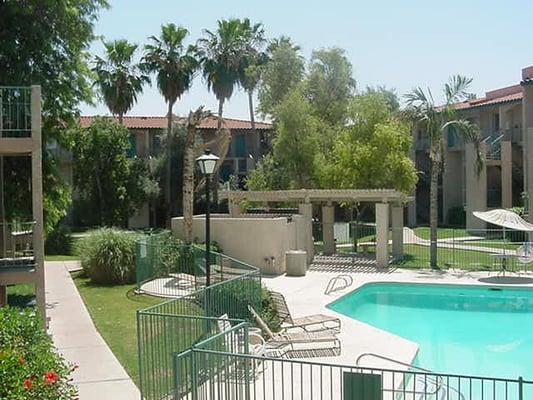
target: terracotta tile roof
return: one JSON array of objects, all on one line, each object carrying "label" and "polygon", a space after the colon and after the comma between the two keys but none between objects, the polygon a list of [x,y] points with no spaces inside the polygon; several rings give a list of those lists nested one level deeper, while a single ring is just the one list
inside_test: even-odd
[{"label": "terracotta tile roof", "polygon": [[460,110],[464,110],[483,106],[487,106],[499,104],[512,102],[521,100],[523,96],[521,86],[519,85],[514,85],[509,87],[498,89],[493,91],[487,92],[485,97],[469,100],[456,104],[455,107]]},{"label": "terracotta tile roof", "polygon": [[[130,129],[165,129],[167,126],[167,118],[163,116],[125,116],[123,121],[125,126]],[[228,129],[234,129],[251,130],[251,122],[247,120],[234,119],[230,118],[224,118],[224,121]],[[214,115],[205,119],[200,126],[201,129],[217,129],[217,119]],[[95,117],[96,116],[80,116],[80,122],[82,127],[86,127],[90,125]],[[256,122],[256,129],[263,130],[268,130],[272,129],[272,125],[264,122]],[[175,117],[175,120],[180,120],[184,121],[184,118]],[[118,120],[116,116],[114,120]]]}]

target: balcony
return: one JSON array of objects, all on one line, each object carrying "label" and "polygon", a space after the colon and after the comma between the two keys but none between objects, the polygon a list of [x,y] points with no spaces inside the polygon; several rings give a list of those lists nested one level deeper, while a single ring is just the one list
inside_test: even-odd
[{"label": "balcony", "polygon": [[33,248],[33,233],[35,222],[14,222],[12,223],[4,223],[0,224],[0,272],[4,270],[22,269],[35,268],[35,260]]},{"label": "balcony", "polygon": [[486,160],[501,160],[501,142],[505,135],[499,132],[495,133],[490,135],[486,137],[482,140],[482,143],[485,144],[486,150]]}]

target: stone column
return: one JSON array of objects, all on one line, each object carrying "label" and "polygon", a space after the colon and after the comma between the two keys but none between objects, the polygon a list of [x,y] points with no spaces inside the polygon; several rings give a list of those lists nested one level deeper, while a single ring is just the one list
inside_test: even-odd
[{"label": "stone column", "polygon": [[42,177],[42,151],[41,128],[41,86],[31,86],[31,106],[32,150],[31,156],[32,168],[32,212],[35,223],[32,234],[34,255],[36,267],[35,270],[36,277],[35,284],[36,300],[44,322],[47,327],[46,316],[45,288],[44,253],[43,216],[43,200]]},{"label": "stone column", "polygon": [[[466,226],[468,230],[482,229],[486,229],[486,224],[482,221],[473,215],[473,211],[485,211],[487,207],[487,183],[486,168],[485,163],[482,167],[481,171],[477,173],[476,158],[477,158],[474,144],[469,142],[465,144],[466,174]],[[485,146],[481,144],[481,151],[483,159],[485,159]]]},{"label": "stone column", "polygon": [[228,204],[229,213],[231,217],[238,217],[242,215],[242,211],[240,203],[240,201],[233,199],[230,198]]},{"label": "stone column", "polygon": [[312,262],[314,255],[314,244],[312,232],[313,227],[312,212],[312,203],[299,203],[299,214],[301,214],[304,220],[304,227],[305,231],[304,233],[305,241],[304,248],[307,253],[307,261],[308,265]]},{"label": "stone column", "polygon": [[378,268],[387,268],[389,260],[388,243],[389,219],[389,205],[386,203],[376,203],[375,207],[376,211],[376,262]]},{"label": "stone column", "polygon": [[393,257],[399,257],[403,255],[403,226],[404,210],[402,204],[396,204],[391,206],[392,241],[392,253]]},{"label": "stone column", "polygon": [[502,208],[511,208],[513,204],[512,203],[512,144],[510,139],[505,138],[501,143],[501,184]]},{"label": "stone column", "polygon": [[323,253],[326,255],[331,255],[335,253],[334,226],[334,206],[330,203],[322,206],[322,220],[323,242]]}]

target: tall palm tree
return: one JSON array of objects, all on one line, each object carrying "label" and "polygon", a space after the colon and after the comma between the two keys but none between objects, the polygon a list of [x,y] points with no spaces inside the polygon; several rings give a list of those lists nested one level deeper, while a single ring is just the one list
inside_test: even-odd
[{"label": "tall palm tree", "polygon": [[123,117],[136,103],[138,94],[142,93],[143,85],[150,82],[148,77],[142,72],[138,64],[134,62],[134,56],[138,46],[129,42],[124,39],[108,42],[104,42],[105,52],[105,57],[103,58],[96,56],[93,71],[96,74],[95,85],[99,87],[104,101],[112,114],[118,116],[119,124],[123,124]]},{"label": "tall palm tree", "polygon": [[[263,26],[260,23],[252,25],[248,19],[243,20],[244,44],[245,50],[241,68],[239,81],[242,88],[246,91],[248,98],[251,125],[254,136],[256,131],[255,120],[255,114],[253,102],[253,95],[260,81],[262,69],[268,60],[268,55],[262,50],[266,42]],[[266,146],[265,139],[262,132],[260,140],[261,152],[266,152]]]},{"label": "tall palm tree", "polygon": [[430,264],[432,268],[437,268],[437,237],[438,215],[438,180],[444,161],[444,136],[451,128],[461,138],[465,141],[469,141],[474,143],[477,155],[477,174],[481,171],[483,163],[482,156],[480,152],[480,131],[477,125],[473,124],[469,121],[461,118],[456,107],[457,103],[471,96],[468,89],[473,79],[455,75],[445,84],[443,91],[445,102],[442,106],[436,106],[430,90],[425,91],[419,87],[415,88],[412,92],[406,95],[408,110],[413,113],[416,122],[424,128],[429,141],[429,155],[431,163],[430,188]]},{"label": "tall palm tree", "polygon": [[167,144],[166,149],[167,153],[165,195],[165,200],[168,220],[171,215],[171,153],[173,106],[182,95],[190,89],[196,71],[198,67],[198,62],[195,56],[196,49],[193,45],[185,46],[184,41],[190,32],[185,28],[171,23],[161,27],[160,37],[151,35],[149,44],[145,45],[145,53],[142,61],[144,71],[156,74],[157,87],[168,105],[167,116]]},{"label": "tall palm tree", "polygon": [[231,99],[235,85],[238,84],[241,74],[246,41],[245,40],[248,34],[249,25],[239,19],[231,19],[227,20],[218,20],[216,31],[204,30],[205,37],[198,40],[199,53],[203,71],[203,75],[207,83],[208,87],[215,95],[219,103],[218,110],[218,129],[220,130],[222,126],[222,120],[224,101]]}]

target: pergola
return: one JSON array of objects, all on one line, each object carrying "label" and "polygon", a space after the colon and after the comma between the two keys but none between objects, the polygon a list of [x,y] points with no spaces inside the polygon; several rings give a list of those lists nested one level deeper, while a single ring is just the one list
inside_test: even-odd
[{"label": "pergola", "polygon": [[304,218],[307,224],[306,235],[306,250],[311,259],[314,254],[314,245],[312,235],[312,204],[322,205],[323,251],[326,255],[335,253],[334,226],[334,204],[345,202],[366,202],[375,203],[376,213],[376,261],[378,267],[386,267],[389,261],[388,238],[389,224],[392,224],[392,256],[400,256],[403,252],[403,208],[405,203],[412,201],[412,197],[391,189],[344,190],[336,189],[302,189],[300,190],[251,191],[224,191],[218,196],[222,199],[228,199],[230,215],[234,217],[242,215],[240,203],[244,200],[267,203],[272,202],[293,202],[298,204],[299,212]]}]

